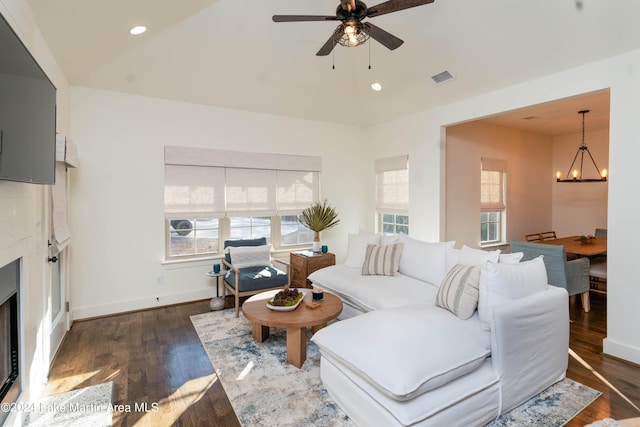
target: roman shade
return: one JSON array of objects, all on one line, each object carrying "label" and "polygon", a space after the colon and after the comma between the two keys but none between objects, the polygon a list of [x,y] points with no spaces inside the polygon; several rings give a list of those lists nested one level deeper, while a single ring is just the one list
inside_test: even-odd
[{"label": "roman shade", "polygon": [[507,170],[507,164],[505,160],[500,159],[482,158],[481,161],[481,211],[488,211],[505,210],[505,205],[504,200],[503,175]]},{"label": "roman shade", "polygon": [[169,219],[190,218],[205,218],[229,216],[257,216],[296,215],[320,198],[319,174],[321,167],[321,157],[241,152],[200,148],[165,146],[165,215]]},{"label": "roman shade", "polygon": [[408,156],[404,155],[379,159],[375,160],[376,188],[376,210],[380,213],[408,213],[409,203],[409,186],[408,163]]}]

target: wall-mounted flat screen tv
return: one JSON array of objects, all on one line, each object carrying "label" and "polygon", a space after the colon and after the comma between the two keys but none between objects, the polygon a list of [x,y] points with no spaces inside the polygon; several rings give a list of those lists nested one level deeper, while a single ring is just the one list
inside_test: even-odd
[{"label": "wall-mounted flat screen tv", "polygon": [[51,184],[55,183],[56,123],[56,88],[49,79],[5,19],[0,14],[0,179],[41,184]]}]

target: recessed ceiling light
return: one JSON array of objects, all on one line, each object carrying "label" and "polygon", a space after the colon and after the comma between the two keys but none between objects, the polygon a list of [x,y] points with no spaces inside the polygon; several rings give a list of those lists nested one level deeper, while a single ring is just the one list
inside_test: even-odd
[{"label": "recessed ceiling light", "polygon": [[377,82],[375,82],[371,84],[371,86],[372,90],[377,91],[377,92],[382,90],[382,86],[381,83]]},{"label": "recessed ceiling light", "polygon": [[129,32],[132,35],[139,35],[147,31],[147,27],[145,26],[140,25],[142,26],[136,26],[130,29]]}]

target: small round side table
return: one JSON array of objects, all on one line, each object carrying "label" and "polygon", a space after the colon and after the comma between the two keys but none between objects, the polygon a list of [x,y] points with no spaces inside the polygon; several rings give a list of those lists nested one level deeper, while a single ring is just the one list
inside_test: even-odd
[{"label": "small round side table", "polygon": [[[220,270],[220,272],[216,273],[213,270],[205,274],[210,277],[216,279],[216,297],[212,298],[210,302],[210,308],[215,311],[224,309],[225,303],[225,299],[219,296],[220,279],[226,275],[227,271],[225,270]],[[224,286],[224,282],[222,285]]]}]

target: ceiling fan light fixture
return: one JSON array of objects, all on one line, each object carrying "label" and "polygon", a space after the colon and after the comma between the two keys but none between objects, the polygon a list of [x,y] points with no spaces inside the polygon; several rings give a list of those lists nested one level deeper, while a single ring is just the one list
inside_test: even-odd
[{"label": "ceiling fan light fixture", "polygon": [[335,33],[336,37],[335,43],[347,47],[356,47],[364,43],[368,40],[369,36],[363,29],[363,25],[358,21],[348,21],[336,27],[338,28]]},{"label": "ceiling fan light fixture", "polygon": [[371,85],[372,90],[377,92],[382,91],[382,87],[381,83],[377,82],[373,82]]}]

